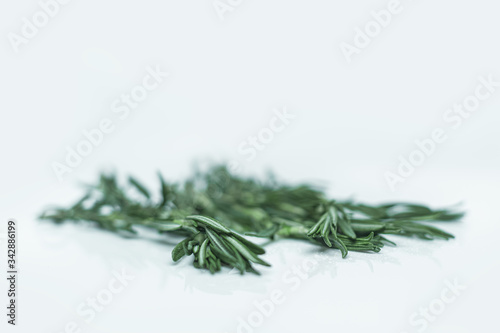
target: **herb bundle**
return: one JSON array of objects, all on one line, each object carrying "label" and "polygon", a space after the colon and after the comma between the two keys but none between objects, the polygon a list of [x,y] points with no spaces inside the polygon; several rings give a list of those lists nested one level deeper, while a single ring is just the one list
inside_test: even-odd
[{"label": "herb bundle", "polygon": [[246,239],[242,235],[265,238],[273,241],[280,238],[293,238],[311,242],[320,246],[338,249],[345,258],[349,251],[379,252],[385,244],[395,244],[383,235],[414,236],[425,240],[442,239],[448,240],[454,236],[440,229],[422,222],[455,221],[463,217],[464,213],[446,209],[434,210],[426,206],[407,203],[395,203],[380,205],[369,205],[348,201],[337,201],[328,199],[324,192],[312,186],[306,185],[291,186],[278,183],[272,176],[264,182],[231,174],[225,166],[214,166],[206,172],[196,172],[194,176],[182,183],[169,183],[159,174],[160,189],[156,201],[149,190],[132,176],[124,187],[119,184],[115,175],[101,174],[97,185],[88,186],[84,197],[67,209],[59,208],[46,211],[40,217],[58,223],[69,221],[92,221],[97,227],[121,234],[137,234],[137,226],[150,228],[160,233],[181,235],[185,238],[175,246],[172,252],[173,261],[177,261],[186,256],[194,256],[193,266],[216,273],[224,266],[238,269],[241,273],[248,272],[259,273],[254,269],[253,264],[271,266],[259,257],[266,252],[262,247]]}]

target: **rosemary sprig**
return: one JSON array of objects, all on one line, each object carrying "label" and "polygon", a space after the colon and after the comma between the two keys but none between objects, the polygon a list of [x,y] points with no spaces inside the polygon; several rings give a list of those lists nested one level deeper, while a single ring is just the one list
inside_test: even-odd
[{"label": "rosemary sprig", "polygon": [[463,217],[463,213],[445,209],[434,210],[426,206],[408,203],[395,203],[380,205],[369,205],[346,201],[329,201],[323,191],[308,185],[291,186],[280,184],[272,177],[265,182],[233,175],[223,166],[217,166],[204,173],[198,172],[184,183],[169,183],[159,174],[159,200],[136,178],[130,177],[126,186],[119,186],[116,176],[101,174],[98,184],[88,187],[84,196],[68,209],[59,208],[46,211],[40,217],[59,223],[66,221],[92,221],[99,227],[119,234],[136,235],[139,226],[155,230],[163,234],[173,234],[185,237],[172,251],[172,260],[177,261],[186,256],[194,256],[193,266],[214,273],[220,271],[224,265],[240,271],[258,273],[254,268],[253,264],[270,265],[259,257],[265,253],[263,248],[247,240],[241,234],[273,240],[280,238],[294,238],[309,241],[321,246],[339,249],[343,257],[347,257],[349,251],[379,252],[386,243],[395,244],[382,236],[387,234],[415,237],[427,240],[454,238],[451,234],[423,222],[456,221]]},{"label": "rosemary sprig", "polygon": [[194,254],[195,258],[194,265],[197,268],[204,268],[209,269],[211,273],[215,273],[221,269],[221,265],[223,264],[237,268],[241,273],[248,272],[258,273],[252,266],[253,263],[269,266],[269,264],[258,257],[258,255],[264,254],[265,250],[259,246],[249,241],[226,227],[214,219],[208,217],[197,215],[186,217],[194,226],[196,231],[189,236],[175,247],[172,253],[173,260],[177,261],[183,257]]}]

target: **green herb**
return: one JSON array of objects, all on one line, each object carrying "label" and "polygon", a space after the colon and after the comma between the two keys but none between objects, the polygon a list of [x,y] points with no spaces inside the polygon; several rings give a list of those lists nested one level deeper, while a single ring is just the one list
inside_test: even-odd
[{"label": "green herb", "polygon": [[278,183],[272,176],[265,182],[233,175],[223,166],[217,166],[204,173],[199,172],[183,183],[167,183],[159,173],[160,189],[157,197],[136,179],[131,176],[125,186],[120,186],[115,176],[102,174],[97,184],[89,187],[84,196],[68,209],[57,208],[44,212],[41,217],[59,223],[66,221],[92,221],[99,227],[119,234],[138,235],[137,230],[140,226],[156,230],[163,234],[181,235],[185,238],[177,244],[172,252],[172,260],[177,261],[186,256],[194,256],[194,266],[214,273],[220,271],[223,266],[235,268],[242,273],[248,272],[259,273],[254,269],[253,264],[270,265],[259,257],[265,253],[263,248],[246,239],[242,235],[266,238],[272,241],[281,238],[301,239],[322,246],[339,249],[343,257],[347,257],[349,251],[379,252],[385,244],[396,244],[382,236],[386,234],[417,237],[425,240],[454,238],[451,234],[422,222],[456,221],[462,218],[464,213],[446,209],[434,210],[426,206],[408,203],[395,203],[380,205],[369,205],[348,201],[330,201],[322,190],[309,185],[290,186]]}]

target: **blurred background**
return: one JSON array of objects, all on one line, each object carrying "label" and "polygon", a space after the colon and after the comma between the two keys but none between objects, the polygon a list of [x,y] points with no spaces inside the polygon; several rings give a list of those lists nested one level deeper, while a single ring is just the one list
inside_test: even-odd
[{"label": "blurred background", "polygon": [[[152,1],[21,1],[0,3],[0,28],[4,37],[0,45],[0,86],[2,90],[0,128],[0,221],[15,218],[19,224],[19,325],[13,328],[1,323],[10,332],[201,332],[264,332],[336,329],[355,333],[369,328],[375,332],[468,332],[493,326],[494,299],[500,295],[497,283],[500,273],[494,247],[500,223],[496,209],[500,191],[500,134],[500,48],[497,42],[499,4],[489,1],[324,1]],[[195,270],[187,263],[172,265],[170,258],[172,244],[120,238],[85,226],[54,226],[36,218],[47,205],[69,205],[81,195],[80,184],[95,181],[100,170],[115,170],[122,176],[132,174],[154,189],[158,187],[155,173],[160,169],[169,181],[182,180],[192,172],[193,166],[229,162],[237,174],[262,175],[270,169],[282,180],[293,183],[303,181],[325,185],[332,197],[353,197],[364,202],[415,201],[438,207],[462,203],[468,214],[462,223],[442,227],[458,236],[451,242],[394,239],[399,248],[387,248],[379,255],[353,254],[343,261],[338,253],[316,253],[310,245],[285,240],[270,246],[266,259],[274,265],[260,277],[225,274],[214,276]],[[88,323],[78,312],[79,304],[96,295],[124,268],[136,278]],[[467,288],[437,316],[415,325],[415,312],[430,305],[456,279]],[[311,256],[318,256],[319,268],[295,287],[282,276]],[[247,319],[260,308],[254,303],[267,301],[274,290],[282,290],[285,300],[252,326]],[[442,140],[429,142],[437,129]]]}]

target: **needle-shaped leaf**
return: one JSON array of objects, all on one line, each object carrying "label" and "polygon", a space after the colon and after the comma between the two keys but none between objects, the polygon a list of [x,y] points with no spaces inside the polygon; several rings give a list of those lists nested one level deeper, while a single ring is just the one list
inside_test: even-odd
[{"label": "needle-shaped leaf", "polygon": [[230,258],[232,260],[236,259],[225,244],[223,239],[215,233],[209,229],[206,229],[207,234],[210,239],[215,247],[223,253],[225,257]]},{"label": "needle-shaped leaf", "polygon": [[234,232],[233,231],[232,236],[254,253],[260,255],[265,254],[265,250],[263,248],[256,244],[249,241],[243,237]]},{"label": "needle-shaped leaf", "polygon": [[129,177],[129,183],[135,187],[142,195],[148,199],[150,199],[150,195],[148,190],[137,180],[133,177]]},{"label": "needle-shaped leaf", "polygon": [[266,266],[270,266],[271,265],[257,257],[257,255],[253,253],[241,243],[233,237],[228,235],[225,239],[245,258],[250,261],[259,264]]},{"label": "needle-shaped leaf", "polygon": [[272,226],[267,229],[262,230],[258,232],[246,232],[245,235],[262,238],[270,238],[272,239],[279,230],[280,229],[280,225],[276,223],[273,223]]},{"label": "needle-shaped leaf", "polygon": [[205,259],[207,255],[207,251],[208,239],[205,239],[200,248],[198,256],[198,261],[201,268],[205,267]]},{"label": "needle-shaped leaf", "polygon": [[182,258],[183,256],[188,255],[188,251],[186,251],[186,246],[189,239],[186,239],[182,241],[175,246],[172,252],[172,258],[174,262],[176,262]]},{"label": "needle-shaped leaf", "polygon": [[169,187],[160,172],[158,172],[158,176],[160,181],[161,190],[161,194],[162,198],[160,204],[157,206],[160,208],[164,207],[167,203],[169,201],[169,197],[170,191]]},{"label": "needle-shaped leaf", "polygon": [[216,220],[212,218],[204,216],[196,215],[191,215],[186,217],[186,219],[190,219],[203,224],[209,227],[218,232],[227,233],[231,233],[231,230],[226,227]]}]

